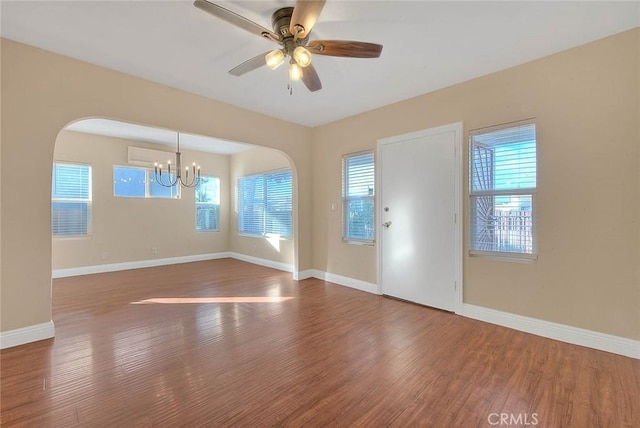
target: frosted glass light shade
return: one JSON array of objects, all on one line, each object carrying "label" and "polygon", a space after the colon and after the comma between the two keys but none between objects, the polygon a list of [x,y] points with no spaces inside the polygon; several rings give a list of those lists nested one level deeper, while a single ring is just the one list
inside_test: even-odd
[{"label": "frosted glass light shade", "polygon": [[295,81],[301,80],[303,72],[301,67],[295,62],[291,62],[289,68],[289,74],[290,80]]},{"label": "frosted glass light shade", "polygon": [[284,62],[285,56],[284,52],[280,49],[276,49],[266,54],[265,58],[267,66],[271,69],[274,70],[280,66]]},{"label": "frosted glass light shade", "polygon": [[302,46],[297,46],[293,51],[293,56],[298,65],[302,67],[306,67],[310,64],[312,60],[311,53],[307,49]]}]

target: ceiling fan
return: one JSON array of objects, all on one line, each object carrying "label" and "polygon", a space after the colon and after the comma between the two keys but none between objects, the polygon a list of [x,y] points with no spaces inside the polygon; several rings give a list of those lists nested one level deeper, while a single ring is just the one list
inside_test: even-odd
[{"label": "ceiling fan", "polygon": [[312,55],[324,55],[340,57],[363,58],[376,58],[380,56],[383,46],[378,44],[365,42],[340,40],[309,40],[309,36],[323,8],[325,1],[305,0],[297,0],[295,7],[287,7],[276,10],[272,16],[272,31],[236,13],[214,3],[204,0],[195,0],[194,6],[208,13],[229,23],[259,36],[273,41],[279,44],[279,48],[258,55],[240,64],[229,71],[231,75],[239,76],[265,65],[272,69],[276,69],[289,57],[289,74],[290,80],[301,80],[310,91],[314,92],[322,88],[318,74],[311,63]]}]

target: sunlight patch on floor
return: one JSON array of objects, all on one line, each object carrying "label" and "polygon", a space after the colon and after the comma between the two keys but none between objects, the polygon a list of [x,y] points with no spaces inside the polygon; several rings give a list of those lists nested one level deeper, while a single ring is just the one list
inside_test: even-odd
[{"label": "sunlight patch on floor", "polygon": [[289,300],[294,299],[294,297],[282,296],[234,296],[230,297],[166,297],[152,298],[134,302],[130,304],[187,304],[194,303],[198,304],[207,303],[280,303]]}]

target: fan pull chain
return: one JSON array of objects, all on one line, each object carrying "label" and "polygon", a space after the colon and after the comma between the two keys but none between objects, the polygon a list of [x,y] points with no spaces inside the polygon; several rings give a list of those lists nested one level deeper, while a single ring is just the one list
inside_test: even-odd
[{"label": "fan pull chain", "polygon": [[287,90],[288,90],[290,95],[294,94],[293,93],[293,85],[291,84],[291,80],[289,80],[289,82],[287,84]]}]

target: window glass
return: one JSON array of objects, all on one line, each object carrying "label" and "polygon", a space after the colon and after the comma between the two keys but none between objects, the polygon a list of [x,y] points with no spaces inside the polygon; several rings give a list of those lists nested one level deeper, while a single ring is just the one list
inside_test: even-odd
[{"label": "window glass", "polygon": [[218,177],[210,177],[202,176],[198,185],[195,190],[196,212],[196,230],[203,231],[219,231],[219,215],[220,193],[220,186]]},{"label": "window glass", "polygon": [[[179,186],[166,187],[162,185],[156,181],[154,171],[150,170],[148,171],[149,181],[149,198],[175,198],[178,196],[178,192]],[[173,183],[176,178],[175,173],[169,174],[163,174],[162,178],[164,183]]]},{"label": "window glass", "polygon": [[373,152],[367,152],[343,156],[343,240],[358,242],[372,243],[375,238],[375,181],[374,156]]},{"label": "window glass", "polygon": [[291,236],[292,192],[292,188],[291,173],[288,171],[265,175],[266,194],[265,209],[265,233],[274,234],[282,236]]},{"label": "window glass", "polygon": [[[120,197],[143,198],[175,198],[179,197],[179,186],[166,187],[156,182],[154,170],[138,167],[118,166],[114,166],[113,170],[114,196]],[[163,174],[163,180],[166,184],[175,181],[175,174]]]},{"label": "window glass", "polygon": [[57,236],[81,236],[90,234],[91,206],[91,166],[83,165],[59,163],[54,163],[52,174],[52,235]]},{"label": "window glass", "polygon": [[144,198],[146,190],[146,170],[141,168],[120,167],[116,166],[114,168],[114,195],[124,197],[135,197]]},{"label": "window glass", "polygon": [[240,233],[254,235],[264,235],[269,234],[284,237],[292,237],[292,186],[291,171],[287,170],[238,178],[238,187],[239,217],[238,225]]},{"label": "window glass", "polygon": [[511,125],[472,132],[470,139],[470,249],[473,251],[531,255],[536,253],[535,224],[535,200],[537,173],[537,143],[534,123],[522,123],[516,126]]}]

